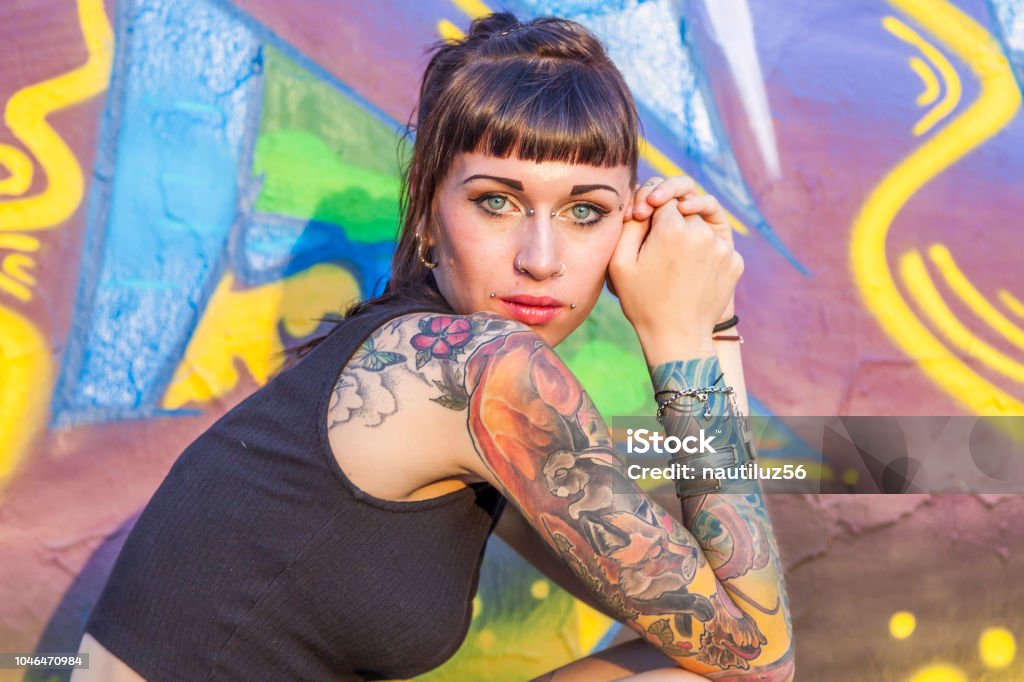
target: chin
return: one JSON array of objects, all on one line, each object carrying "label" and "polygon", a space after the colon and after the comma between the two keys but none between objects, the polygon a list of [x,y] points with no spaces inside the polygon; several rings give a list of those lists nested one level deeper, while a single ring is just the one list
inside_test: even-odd
[{"label": "chin", "polygon": [[568,337],[576,328],[575,326],[571,329],[566,330],[564,329],[535,329],[540,337],[550,346],[554,347],[558,345]]}]

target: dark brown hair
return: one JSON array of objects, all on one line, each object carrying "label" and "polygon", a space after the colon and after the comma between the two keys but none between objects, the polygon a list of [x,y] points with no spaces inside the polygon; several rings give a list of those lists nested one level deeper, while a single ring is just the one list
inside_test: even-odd
[{"label": "dark brown hair", "polygon": [[[414,124],[410,121],[407,132],[416,134],[411,155],[403,174],[401,201],[402,221],[391,267],[391,277],[383,295],[357,304],[347,311],[345,318],[399,297],[426,302],[444,302],[430,272],[417,255],[417,229],[425,235],[424,253],[438,241],[435,196],[455,157],[462,152],[481,152],[503,158],[512,156],[531,161],[556,161],[606,167],[625,165],[631,169],[631,185],[637,180],[639,121],[635,106],[623,77],[606,54],[599,40],[578,22],[545,16],[521,24],[513,14],[500,12],[474,20],[463,40],[437,43],[429,49],[432,56],[424,72]],[[318,343],[319,337],[293,350],[300,356]]]}]

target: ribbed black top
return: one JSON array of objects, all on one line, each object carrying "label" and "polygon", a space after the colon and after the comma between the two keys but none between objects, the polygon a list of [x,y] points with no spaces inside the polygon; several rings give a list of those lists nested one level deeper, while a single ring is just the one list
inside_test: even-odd
[{"label": "ribbed black top", "polygon": [[414,677],[440,665],[454,653],[467,633],[484,547],[506,501],[496,489],[483,482],[433,499],[405,502],[381,500],[362,492],[345,476],[332,453],[326,429],[328,400],[337,377],[353,352],[381,323],[424,306],[397,303],[369,310],[340,324],[315,349],[223,416],[181,454],[132,529],[84,630],[148,680],[365,680]]}]

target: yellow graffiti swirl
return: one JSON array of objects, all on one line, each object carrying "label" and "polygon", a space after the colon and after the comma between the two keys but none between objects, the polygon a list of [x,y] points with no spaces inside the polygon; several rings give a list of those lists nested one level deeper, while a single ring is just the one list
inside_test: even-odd
[{"label": "yellow graffiti swirl", "polygon": [[969,367],[940,341],[918,317],[901,295],[886,260],[886,236],[895,218],[912,196],[928,182],[999,131],[1015,116],[1020,106],[1021,96],[1009,64],[995,39],[971,18],[944,0],[890,0],[892,5],[904,12],[938,39],[972,69],[980,84],[980,94],[971,105],[895,166],[872,191],[853,224],[850,248],[850,265],[854,279],[867,307],[893,342],[915,361],[926,375],[968,409],[978,414],[997,415],[1024,414],[1024,402],[996,387]]},{"label": "yellow graffiti swirl", "polygon": [[[78,0],[78,16],[88,54],[85,64],[64,74],[21,89],[10,98],[4,111],[4,121],[12,133],[33,157],[48,179],[45,190],[29,197],[0,202],[0,247],[18,250],[0,260],[0,290],[26,303],[37,278],[28,271],[36,263],[27,253],[39,250],[40,240],[20,232],[58,228],[79,207],[85,186],[80,166],[74,154],[45,118],[51,113],[75,105],[107,89],[113,51],[113,38],[102,0]],[[29,318],[0,304],[0,424],[0,491],[11,479],[11,475],[45,421],[53,380],[51,350],[46,337]],[[19,195],[29,191],[33,177],[33,163],[19,148],[0,144],[0,163],[8,173],[0,184],[0,194]]]},{"label": "yellow graffiti swirl", "polygon": [[[46,175],[48,185],[42,192],[22,199],[0,203],[0,231],[14,230],[23,231],[52,229],[68,219],[79,206],[83,194],[84,182],[80,166],[72,151],[46,119],[49,114],[84,101],[105,90],[109,79],[113,50],[113,38],[102,0],[78,0],[78,14],[88,55],[85,65],[66,73],[19,90],[8,101],[4,114],[5,123],[16,138],[31,152]],[[0,155],[0,161],[7,163],[13,178],[7,178],[7,190],[16,189],[27,190],[31,182],[31,165],[17,160],[19,153],[15,148],[5,145]],[[27,180],[23,177],[26,172],[30,174]]]}]

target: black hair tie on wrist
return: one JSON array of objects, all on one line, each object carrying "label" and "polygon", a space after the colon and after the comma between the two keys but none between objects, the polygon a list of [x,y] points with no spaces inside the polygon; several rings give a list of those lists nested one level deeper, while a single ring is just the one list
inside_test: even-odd
[{"label": "black hair tie on wrist", "polygon": [[738,316],[734,314],[730,319],[723,322],[719,323],[714,326],[713,331],[715,333],[721,332],[736,326],[738,324],[739,320]]}]

